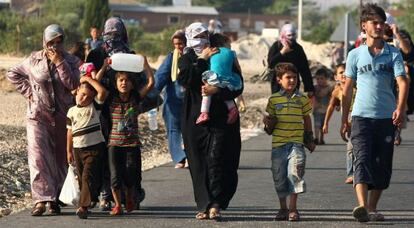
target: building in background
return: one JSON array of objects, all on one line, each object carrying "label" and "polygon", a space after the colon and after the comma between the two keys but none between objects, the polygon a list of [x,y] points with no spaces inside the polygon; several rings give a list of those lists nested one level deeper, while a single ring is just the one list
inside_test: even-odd
[{"label": "building in background", "polygon": [[110,1],[110,8],[114,16],[119,16],[129,24],[141,26],[145,31],[152,32],[158,32],[170,26],[178,24],[184,26],[196,21],[202,22],[206,24],[212,19],[217,19],[222,23],[224,32],[231,34],[233,38],[250,33],[255,33],[260,34],[264,28],[278,28],[285,23],[293,21],[291,16],[280,16],[260,14],[242,13],[234,13],[218,12],[214,7],[196,6],[192,6],[190,0],[174,0],[172,6],[151,6],[140,4],[122,4],[118,1]]}]

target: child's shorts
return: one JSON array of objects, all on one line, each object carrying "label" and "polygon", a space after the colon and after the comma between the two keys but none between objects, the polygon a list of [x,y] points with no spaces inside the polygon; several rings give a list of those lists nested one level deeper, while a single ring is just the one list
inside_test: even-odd
[{"label": "child's shorts", "polygon": [[326,113],[313,113],[314,123],[314,127],[317,129],[321,129],[323,126]]},{"label": "child's shorts", "polygon": [[305,171],[306,156],[303,144],[293,143],[289,143],[272,149],[272,156],[271,154],[272,165],[271,169],[272,171],[275,188],[279,198],[283,198],[288,196],[293,193],[304,193],[306,190],[305,182],[303,178]]}]

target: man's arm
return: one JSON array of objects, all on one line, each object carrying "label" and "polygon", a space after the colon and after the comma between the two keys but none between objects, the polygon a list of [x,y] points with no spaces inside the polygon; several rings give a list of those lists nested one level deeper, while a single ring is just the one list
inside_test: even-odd
[{"label": "man's arm", "polygon": [[353,79],[347,77],[345,84],[343,88],[342,101],[342,117],[341,132],[341,136],[344,141],[348,141],[348,137],[347,137],[350,131],[349,126],[348,120],[349,116],[349,111],[351,106],[352,98]]},{"label": "man's arm", "polygon": [[398,96],[397,107],[392,116],[393,122],[394,125],[398,126],[402,123],[403,119],[403,114],[405,110],[406,102],[407,104],[408,87],[407,78],[404,76],[397,76],[396,79],[398,87]]},{"label": "man's arm", "polygon": [[404,54],[408,54],[410,53],[412,48],[409,40],[407,39],[403,39],[400,34],[399,31],[398,26],[395,24],[393,24],[392,26],[391,24],[391,28],[395,37],[398,41],[399,42],[399,46],[401,50]]}]

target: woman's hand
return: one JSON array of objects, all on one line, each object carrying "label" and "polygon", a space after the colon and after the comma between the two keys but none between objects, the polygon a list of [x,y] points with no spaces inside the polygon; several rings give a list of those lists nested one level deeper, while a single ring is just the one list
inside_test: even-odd
[{"label": "woman's hand", "polygon": [[47,58],[51,60],[51,62],[55,64],[56,65],[63,61],[62,53],[60,51],[53,49],[46,49],[46,54]]},{"label": "woman's hand", "polygon": [[210,85],[205,82],[206,83],[202,86],[201,91],[202,95],[205,96],[209,96],[213,95],[218,92],[219,92],[220,88],[219,88],[215,86]]},{"label": "woman's hand", "polygon": [[213,55],[217,53],[219,50],[218,48],[214,47],[215,48],[210,47],[206,47],[202,52],[200,56],[198,57],[206,60],[207,60]]},{"label": "woman's hand", "polygon": [[286,41],[288,42],[284,42],[283,45],[282,49],[280,51],[281,54],[284,55],[289,52],[293,50],[292,48],[291,50],[291,45],[290,41]]}]

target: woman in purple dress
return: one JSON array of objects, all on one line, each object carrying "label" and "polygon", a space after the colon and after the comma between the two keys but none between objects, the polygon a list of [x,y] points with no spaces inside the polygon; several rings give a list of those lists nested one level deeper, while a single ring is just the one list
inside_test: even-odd
[{"label": "woman in purple dress", "polygon": [[53,24],[47,27],[44,31],[43,38],[43,49],[33,53],[19,65],[12,68],[7,72],[7,77],[16,88],[28,101],[27,118],[28,161],[29,165],[32,196],[34,206],[30,215],[37,216],[42,215],[46,210],[46,204],[49,204],[49,214],[60,214],[60,208],[57,201],[67,172],[66,149],[66,114],[68,109],[73,105],[73,97],[70,92],[79,85],[79,72],[78,68],[80,59],[64,51],[63,42],[65,37],[62,29],[59,25]]}]

